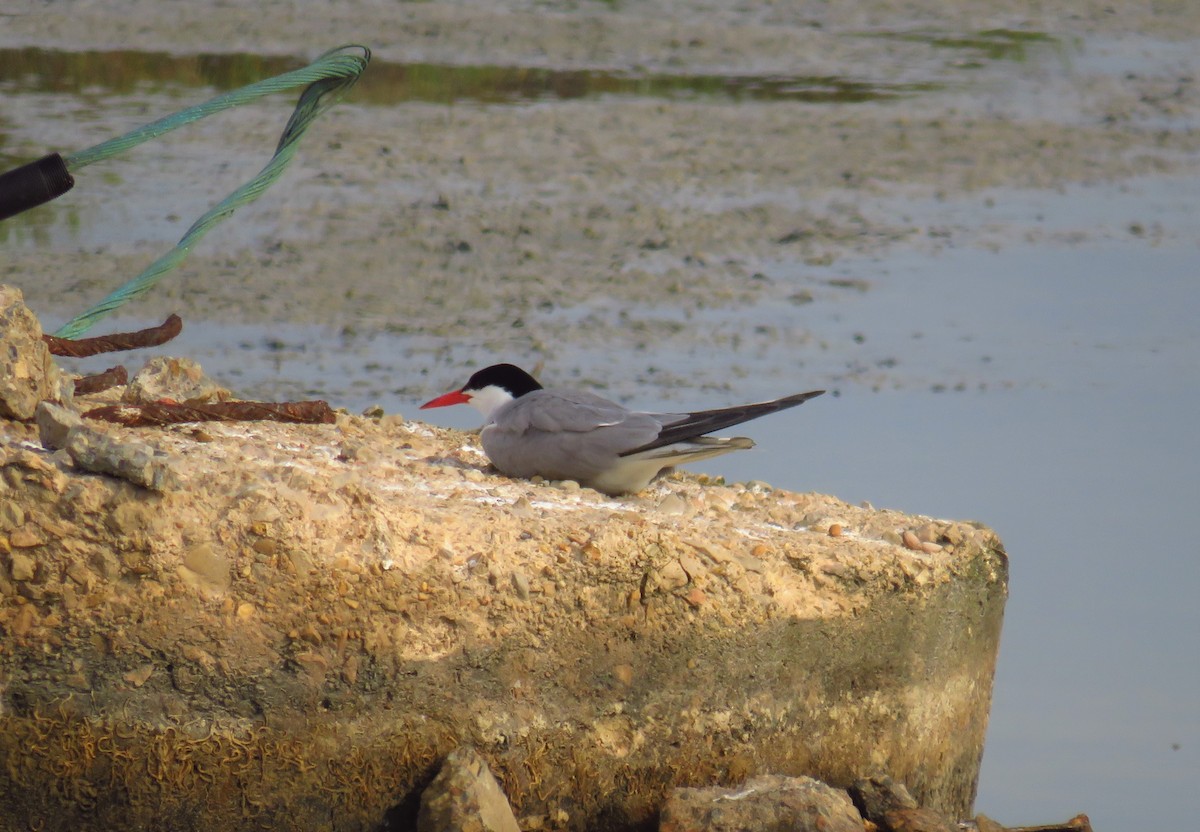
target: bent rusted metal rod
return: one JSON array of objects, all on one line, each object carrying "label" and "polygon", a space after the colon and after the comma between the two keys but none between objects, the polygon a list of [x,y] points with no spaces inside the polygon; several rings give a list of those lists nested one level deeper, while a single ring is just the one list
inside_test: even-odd
[{"label": "bent rusted metal rod", "polygon": [[143,426],[159,426],[192,422],[213,421],[259,421],[264,420],[297,423],[334,423],[337,416],[324,400],[307,401],[279,403],[244,401],[184,404],[169,402],[133,405],[111,405],[93,409],[82,414],[86,418],[98,419],[132,427]]},{"label": "bent rusted metal rod", "polygon": [[102,353],[136,349],[161,345],[175,338],[182,330],[182,320],[177,314],[172,314],[161,325],[133,332],[112,334],[75,340],[62,338],[47,334],[42,336],[52,354],[60,356],[75,357],[86,357]]},{"label": "bent rusted metal rod", "polygon": [[76,380],[74,384],[74,394],[79,395],[87,395],[100,392],[113,387],[124,385],[128,382],[128,373],[125,367],[118,365],[100,373],[82,377]]}]

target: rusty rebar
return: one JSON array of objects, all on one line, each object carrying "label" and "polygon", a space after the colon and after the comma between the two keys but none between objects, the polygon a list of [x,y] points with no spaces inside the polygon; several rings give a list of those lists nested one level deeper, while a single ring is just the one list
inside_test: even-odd
[{"label": "rusty rebar", "polygon": [[100,373],[82,377],[76,380],[74,384],[74,394],[79,395],[86,395],[100,392],[113,387],[124,385],[128,382],[128,373],[124,366],[118,365]]},{"label": "rusty rebar", "polygon": [[264,402],[238,401],[211,403],[182,404],[166,402],[136,405],[113,405],[96,408],[84,413],[83,416],[133,427],[140,426],[158,426],[191,422],[214,421],[271,421],[301,423],[334,423],[335,415],[328,403],[322,400],[294,402]]},{"label": "rusty rebar", "polygon": [[47,334],[43,334],[43,339],[47,344],[51,353],[58,356],[85,357],[108,352],[123,351],[161,345],[175,338],[182,330],[182,319],[177,315],[172,313],[161,325],[133,332],[118,333],[75,340],[62,338]]}]

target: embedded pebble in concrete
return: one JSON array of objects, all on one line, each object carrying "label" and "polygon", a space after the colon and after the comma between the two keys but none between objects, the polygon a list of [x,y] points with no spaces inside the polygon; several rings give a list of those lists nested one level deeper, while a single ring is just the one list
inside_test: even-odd
[{"label": "embedded pebble in concrete", "polygon": [[178,479],[164,454],[156,454],[151,447],[131,439],[121,441],[99,429],[86,424],[71,429],[67,436],[65,449],[76,466],[83,470],[114,476],[155,491],[162,491],[178,486]]},{"label": "embedded pebble in concrete", "polygon": [[[10,575],[13,581],[20,582],[31,580],[34,576],[36,566],[34,560],[26,554],[18,552],[12,552],[9,557]],[[14,541],[19,532],[15,532],[9,536],[9,544],[20,549],[21,544]],[[40,540],[30,545],[40,545]]]},{"label": "embedded pebble in concrete", "polygon": [[66,447],[71,430],[82,425],[82,419],[77,413],[48,401],[41,401],[36,410],[36,423],[38,427],[40,440],[44,448],[55,450]]}]

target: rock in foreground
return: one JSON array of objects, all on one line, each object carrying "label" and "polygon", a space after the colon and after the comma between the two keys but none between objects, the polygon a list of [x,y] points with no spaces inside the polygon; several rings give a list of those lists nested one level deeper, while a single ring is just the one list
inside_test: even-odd
[{"label": "rock in foreground", "polygon": [[885,770],[909,785],[918,801],[955,817],[969,814],[978,774],[1006,587],[1006,559],[994,534],[978,527],[851,507],[833,498],[671,477],[637,498],[615,501],[585,489],[507,480],[491,473],[472,436],[394,419],[341,418],[337,425],[221,424],[145,430],[95,424],[112,442],[144,442],[170,468],[175,485],[161,492],[74,468],[70,456],[42,449],[33,426],[0,421],[0,798],[17,828],[104,830],[111,828],[365,830],[414,824],[418,794],[449,750],[468,743],[485,755],[524,827],[619,829],[653,820],[672,786],[740,783],[758,773],[808,774],[845,787],[867,770]]},{"label": "rock in foreground", "polygon": [[863,819],[846,793],[811,778],[793,778],[767,774],[754,777],[737,789],[727,789],[718,787],[677,789],[672,793],[662,813],[660,832],[740,832],[745,829],[760,832],[861,832],[864,827]]},{"label": "rock in foreground", "polygon": [[448,755],[437,776],[421,795],[421,806],[417,822],[417,832],[445,832],[450,829],[465,832],[519,832],[519,826],[504,795],[484,759],[473,748],[461,746]]}]

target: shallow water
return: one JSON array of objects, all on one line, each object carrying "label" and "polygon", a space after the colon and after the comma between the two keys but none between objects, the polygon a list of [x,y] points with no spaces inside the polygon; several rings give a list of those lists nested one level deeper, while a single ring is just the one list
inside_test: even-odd
[{"label": "shallow water", "polygon": [[1063,819],[1085,809],[1097,830],[1186,827],[1193,813],[1186,794],[1200,758],[1200,722],[1195,707],[1200,690],[1200,664],[1196,660],[1200,615],[1194,602],[1200,567],[1190,518],[1198,488],[1193,424],[1200,400],[1195,384],[1161,391],[1014,390],[956,395],[850,391],[834,402],[814,402],[791,420],[766,421],[749,432],[764,450],[708,466],[732,479],[757,477],[797,489],[815,489],[884,507],[983,520],[1000,531],[1011,558],[1011,584],[976,809],[1011,824]]},{"label": "shallow water", "polygon": [[[1014,386],[941,393],[912,389],[871,394],[860,385],[844,386],[838,399],[813,402],[786,418],[765,419],[745,429],[764,450],[712,461],[706,468],[734,480],[758,478],[795,490],[818,490],[883,507],[985,521],[999,531],[1011,556],[1011,583],[977,809],[1011,824],[1063,819],[1084,809],[1097,829],[1186,828],[1194,814],[1186,793],[1200,766],[1200,662],[1198,658],[1200,549],[1190,521],[1200,489],[1200,451],[1195,432],[1200,405],[1200,330],[1193,324],[1200,305],[1200,250],[1193,244],[1163,251],[1132,244],[1095,251],[959,252],[923,262],[924,291],[893,284],[865,296],[848,321],[873,334],[887,331],[886,320],[929,309],[929,293],[964,274],[978,293],[946,293],[935,307],[938,319],[955,322],[913,351],[900,351],[907,365],[922,351],[949,369],[945,378],[978,377],[977,355],[992,354]],[[1063,298],[1048,309],[1045,294]]]},{"label": "shallow water", "polygon": [[[872,385],[844,384],[837,400],[817,400],[794,414],[745,426],[764,450],[712,460],[707,469],[733,480],[761,479],[795,490],[818,490],[883,507],[984,521],[1000,532],[1012,559],[1010,592],[977,809],[1010,824],[1043,822],[1086,810],[1098,830],[1188,826],[1193,812],[1184,794],[1200,768],[1200,609],[1193,600],[1200,585],[1200,546],[1189,522],[1200,487],[1200,444],[1195,433],[1200,406],[1200,242],[1188,227],[1200,180],[1128,187],[1124,200],[1086,199],[1081,191],[1036,200],[1061,226],[1074,227],[1082,220],[1096,239],[1087,244],[1023,246],[992,253],[971,249],[894,257],[878,263],[840,262],[836,270],[873,279],[875,288],[840,306],[842,331],[861,331],[879,355],[896,355],[891,377]],[[1128,232],[1130,217],[1161,223],[1171,240],[1157,245]],[[1009,211],[1029,210],[1013,199]]]}]

